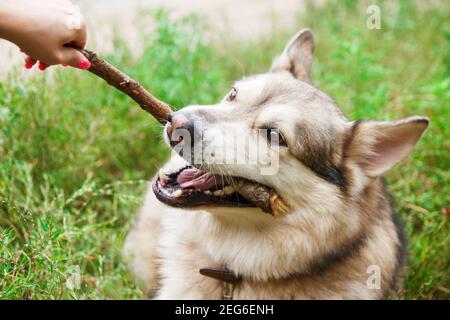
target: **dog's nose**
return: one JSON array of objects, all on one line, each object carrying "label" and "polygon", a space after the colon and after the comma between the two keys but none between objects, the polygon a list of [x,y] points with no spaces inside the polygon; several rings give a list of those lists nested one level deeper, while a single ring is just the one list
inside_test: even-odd
[{"label": "dog's nose", "polygon": [[188,125],[189,120],[184,114],[175,112],[170,114],[168,119],[169,121],[167,129],[167,132],[169,136],[169,138],[171,137],[173,132],[178,129],[186,129],[187,123]]},{"label": "dog's nose", "polygon": [[[193,145],[196,132],[195,128],[195,124],[193,120],[185,113],[179,111],[172,113],[169,117],[169,122],[167,126],[167,134],[171,145],[174,146],[183,141],[183,137],[184,137],[188,134],[192,145]],[[173,135],[176,134],[176,136]]]}]

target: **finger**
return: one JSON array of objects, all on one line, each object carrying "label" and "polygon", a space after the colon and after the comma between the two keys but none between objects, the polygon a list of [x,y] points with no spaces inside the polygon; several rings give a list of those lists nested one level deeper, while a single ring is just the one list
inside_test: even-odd
[{"label": "finger", "polygon": [[74,30],[74,34],[73,38],[70,42],[70,46],[81,49],[85,47],[86,46],[87,38],[87,32],[83,17],[82,18],[81,14],[77,14],[76,19],[79,19],[77,23],[78,24],[77,26],[78,28]]},{"label": "finger", "polygon": [[40,69],[38,70],[45,71],[49,66],[42,62],[39,62],[38,68]]},{"label": "finger", "polygon": [[64,64],[69,65],[73,67],[85,70],[89,69],[91,67],[91,63],[86,58],[86,57],[77,50],[72,48],[63,48],[62,51],[61,59],[60,63],[64,65]]},{"label": "finger", "polygon": [[37,60],[34,59],[29,56],[28,55],[25,59],[25,67],[26,69],[30,69],[36,64]]}]

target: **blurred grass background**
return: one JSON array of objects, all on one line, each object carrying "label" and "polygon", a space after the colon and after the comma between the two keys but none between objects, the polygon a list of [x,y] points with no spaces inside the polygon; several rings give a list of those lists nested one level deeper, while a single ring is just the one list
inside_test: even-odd
[{"label": "blurred grass background", "polygon": [[[405,223],[409,240],[407,273],[404,294],[409,299],[450,299],[449,230],[450,105],[450,7],[444,2],[437,6],[415,5],[410,1],[377,2],[382,9],[382,30],[368,30],[366,25],[368,2],[347,0],[318,7],[310,5],[298,19],[298,28],[283,30],[250,42],[241,41],[222,34],[204,38],[204,30],[208,28],[202,20],[191,16],[173,23],[162,10],[152,14],[158,25],[157,32],[143,38],[145,49],[141,58],[134,59],[124,39],[114,39],[114,55],[107,57],[110,61],[137,79],[157,96],[175,106],[217,102],[228,90],[233,81],[243,76],[266,71],[275,55],[280,52],[289,38],[302,27],[310,27],[315,34],[317,43],[313,78],[317,86],[332,96],[350,119],[394,119],[416,114],[431,117],[431,125],[409,162],[401,164],[386,177],[396,202],[396,206]],[[0,299],[130,299],[144,297],[127,272],[120,255],[121,246],[141,202],[147,181],[169,154],[162,143],[160,126],[128,99],[93,76],[76,70],[59,70],[54,73],[25,80],[15,71],[0,86]],[[66,284],[79,266],[81,288],[72,288]]]}]

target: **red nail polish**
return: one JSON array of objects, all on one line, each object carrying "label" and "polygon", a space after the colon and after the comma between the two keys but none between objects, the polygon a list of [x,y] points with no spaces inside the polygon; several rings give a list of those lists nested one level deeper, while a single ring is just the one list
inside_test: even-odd
[{"label": "red nail polish", "polygon": [[86,59],[82,59],[78,65],[78,68],[85,70],[89,69],[91,66],[91,62]]},{"label": "red nail polish", "polygon": [[31,69],[33,66],[33,64],[29,62],[26,62],[25,65],[26,70],[27,69]]},{"label": "red nail polish", "polygon": [[67,66],[68,68],[68,64],[62,64],[62,66],[66,68]]},{"label": "red nail polish", "polygon": [[44,71],[49,67],[44,64],[40,63],[39,63],[39,67],[38,65],[39,70]]}]

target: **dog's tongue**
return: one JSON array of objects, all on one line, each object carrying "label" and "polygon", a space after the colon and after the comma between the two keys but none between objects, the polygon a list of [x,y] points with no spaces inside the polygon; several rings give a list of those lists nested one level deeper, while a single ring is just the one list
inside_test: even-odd
[{"label": "dog's tongue", "polygon": [[224,186],[224,180],[222,177],[215,175],[211,173],[206,173],[194,168],[192,168],[183,170],[178,176],[177,179],[177,183],[184,189],[189,189],[208,190],[214,187],[220,187]]}]

